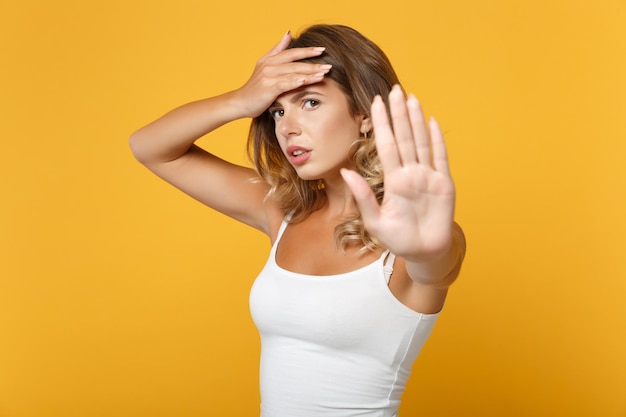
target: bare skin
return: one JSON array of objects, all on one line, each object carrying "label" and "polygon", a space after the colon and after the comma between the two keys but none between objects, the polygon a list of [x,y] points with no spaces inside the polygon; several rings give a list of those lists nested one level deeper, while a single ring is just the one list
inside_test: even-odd
[{"label": "bare skin", "polygon": [[[330,66],[293,61],[322,54],[322,48],[286,48],[291,38],[287,33],[278,45],[259,60],[249,80],[240,88],[222,95],[181,106],[134,133],[129,141],[136,158],[156,174],[205,204],[267,234],[273,244],[285,214],[269,199],[264,199],[269,188],[264,182],[254,181],[258,176],[252,169],[229,163],[195,146],[195,140],[228,122],[242,118],[255,117],[268,109],[274,115],[277,139],[299,175],[305,179],[324,179],[326,199],[322,207],[301,222],[287,226],[278,248],[277,261],[281,267],[295,272],[312,275],[329,275],[352,271],[373,262],[383,251],[358,253],[359,247],[351,247],[345,252],[335,246],[334,228],[346,214],[361,212],[367,230],[397,256],[389,287],[398,300],[413,310],[423,313],[436,313],[443,307],[449,285],[456,279],[465,247],[462,231],[454,222],[454,185],[449,172],[443,136],[436,122],[426,123],[416,99],[411,96],[406,100],[400,88],[394,88],[390,94],[392,130],[382,101],[377,97],[372,104],[372,118],[354,117],[348,113],[346,98],[333,81],[323,79]],[[366,182],[352,170],[350,159],[352,140],[373,127],[385,177],[385,196],[381,205],[377,202]],[[307,150],[304,163],[293,156],[295,148]]]}]

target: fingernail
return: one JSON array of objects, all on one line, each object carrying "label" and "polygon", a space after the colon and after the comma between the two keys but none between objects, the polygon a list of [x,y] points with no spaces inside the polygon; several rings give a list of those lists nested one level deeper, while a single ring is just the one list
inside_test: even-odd
[{"label": "fingernail", "polygon": [[413,103],[417,106],[419,107],[420,105],[419,101],[416,96],[412,93],[408,96],[407,100],[407,104],[409,102]]},{"label": "fingernail", "polygon": [[321,52],[325,51],[326,48],[324,47],[315,47],[314,46],[313,51],[317,52]]},{"label": "fingernail", "polygon": [[332,65],[330,64],[325,64],[320,66],[320,70],[325,71],[323,72],[328,72],[332,67]]}]

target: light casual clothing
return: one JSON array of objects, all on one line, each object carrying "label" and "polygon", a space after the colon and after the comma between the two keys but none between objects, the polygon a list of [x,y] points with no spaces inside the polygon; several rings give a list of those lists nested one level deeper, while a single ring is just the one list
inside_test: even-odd
[{"label": "light casual clothing", "polygon": [[288,271],[276,265],[276,250],[287,224],[283,222],[266,264],[254,283],[250,295],[251,314],[260,334],[262,345],[260,368],[261,417],[392,417],[397,415],[398,406],[414,361],[432,330],[438,314],[420,314],[410,309],[397,300],[387,286],[394,258],[386,252],[375,262],[351,272],[327,276],[311,276]]}]

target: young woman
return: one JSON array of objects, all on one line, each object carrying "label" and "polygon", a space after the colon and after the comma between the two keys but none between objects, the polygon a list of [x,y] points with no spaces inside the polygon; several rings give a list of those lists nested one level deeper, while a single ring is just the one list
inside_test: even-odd
[{"label": "young woman", "polygon": [[[454,221],[455,188],[450,175],[442,133],[433,118],[427,124],[415,96],[405,97],[387,57],[376,45],[351,28],[338,25],[313,25],[294,40],[288,32],[277,45],[259,60],[250,78],[240,89],[179,107],[134,133],[129,141],[135,157],[157,175],[208,206],[266,233],[272,244],[268,263],[255,281],[250,294],[250,308],[262,340],[261,369],[261,412],[264,417],[329,416],[395,416],[413,363],[442,309],[449,287],[457,277],[465,252],[464,236]],[[242,118],[253,118],[247,145],[256,169],[231,164],[194,145],[194,141],[224,124]]]}]

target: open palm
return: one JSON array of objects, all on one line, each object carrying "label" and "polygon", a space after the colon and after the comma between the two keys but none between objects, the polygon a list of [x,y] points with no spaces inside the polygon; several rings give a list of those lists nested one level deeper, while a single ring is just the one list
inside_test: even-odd
[{"label": "open palm", "polygon": [[441,131],[433,118],[427,126],[417,99],[411,95],[406,101],[400,86],[395,86],[389,94],[391,124],[381,97],[374,98],[371,109],[377,149],[384,171],[384,198],[380,205],[365,180],[353,171],[344,171],[343,174],[355,197],[367,230],[392,252],[409,260],[418,262],[443,253],[448,250],[452,240],[455,197],[454,184],[449,172],[446,148]]}]

